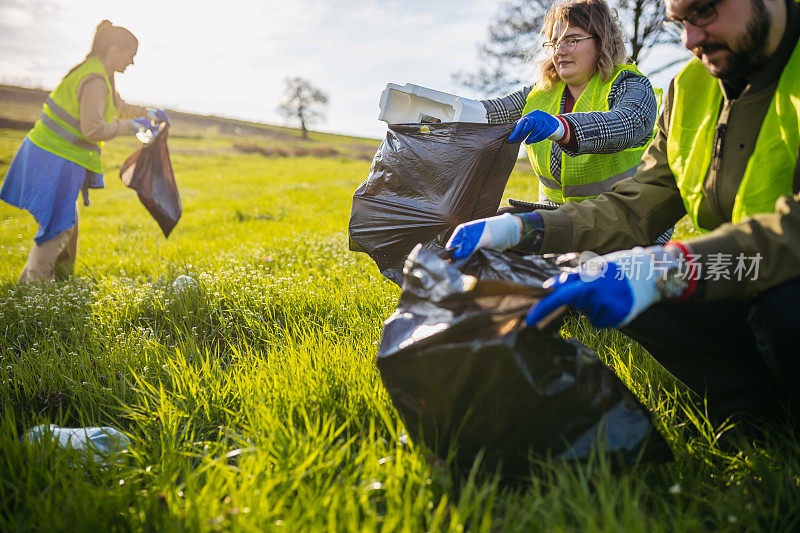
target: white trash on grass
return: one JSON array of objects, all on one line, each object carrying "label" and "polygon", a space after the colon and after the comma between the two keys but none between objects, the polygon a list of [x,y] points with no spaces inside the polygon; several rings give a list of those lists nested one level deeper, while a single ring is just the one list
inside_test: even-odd
[{"label": "white trash on grass", "polygon": [[195,279],[190,276],[186,275],[180,275],[173,281],[172,285],[173,289],[181,291],[196,287],[197,283]]},{"label": "white trash on grass", "polygon": [[130,439],[118,430],[111,427],[89,427],[67,428],[52,424],[48,426],[41,425],[31,428],[24,436],[25,440],[31,442],[40,442],[51,437],[61,448],[83,451],[92,454],[92,458],[96,461],[104,460],[108,455],[121,452],[129,448],[130,444]]}]

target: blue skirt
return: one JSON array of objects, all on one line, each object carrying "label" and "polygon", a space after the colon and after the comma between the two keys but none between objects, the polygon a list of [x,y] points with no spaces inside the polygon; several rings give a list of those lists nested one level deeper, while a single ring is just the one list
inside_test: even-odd
[{"label": "blue skirt", "polygon": [[73,162],[51,153],[39,147],[26,137],[8,169],[0,194],[0,199],[16,207],[28,210],[40,226],[34,238],[36,244],[40,245],[73,226],[76,220],[76,201],[85,181],[92,188],[104,188],[103,175],[92,172]]}]

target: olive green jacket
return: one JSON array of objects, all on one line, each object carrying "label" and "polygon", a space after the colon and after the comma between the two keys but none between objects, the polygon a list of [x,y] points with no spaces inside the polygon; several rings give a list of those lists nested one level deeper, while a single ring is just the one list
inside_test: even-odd
[{"label": "olive green jacket", "polygon": [[[783,68],[797,44],[800,33],[800,8],[794,0],[787,1],[787,27],[779,47],[760,72],[735,96],[735,90],[723,84],[723,102],[718,125],[725,126],[722,149],[714,156],[704,183],[704,192],[710,200],[703,203],[699,217],[702,226],[714,230],[702,236],[684,241],[706,272],[719,257],[711,254],[727,254],[734,258],[742,254],[749,258],[760,256],[757,276],[751,275],[740,281],[735,277],[704,280],[703,289],[695,298],[702,300],[714,300],[722,298],[751,298],[771,287],[800,276],[800,153],[794,173],[794,197],[786,196],[777,199],[774,212],[756,215],[737,224],[730,223],[734,202],[747,162],[753,151],[759,130],[778,83]],[[578,203],[569,202],[555,211],[540,211],[545,229],[540,253],[590,250],[600,254],[649,244],[687,213],[667,160],[667,135],[675,91],[670,84],[665,106],[658,122],[658,130],[633,177],[620,181],[598,197]]]}]

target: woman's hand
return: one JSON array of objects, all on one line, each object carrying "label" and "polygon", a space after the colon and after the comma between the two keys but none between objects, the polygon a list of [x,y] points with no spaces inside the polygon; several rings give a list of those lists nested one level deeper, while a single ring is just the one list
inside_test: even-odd
[{"label": "woman's hand", "polygon": [[147,117],[140,117],[129,120],[133,127],[133,132],[136,136],[138,140],[144,144],[149,144],[161,131],[157,124]]},{"label": "woman's hand", "polygon": [[132,125],[134,134],[141,130],[149,130],[154,132],[155,129],[150,119],[146,117],[139,117],[130,120]]},{"label": "woman's hand", "polygon": [[523,116],[517,123],[515,127],[508,139],[509,142],[518,142],[523,141],[527,144],[531,144],[537,142],[547,139],[556,141],[562,139],[565,134],[565,126],[561,119],[540,110],[535,110]]},{"label": "woman's hand", "polygon": [[163,109],[148,109],[146,114],[147,118],[156,122],[166,123],[171,127],[171,123],[167,114]]},{"label": "woman's hand", "polygon": [[520,242],[522,225],[518,218],[507,213],[502,215],[473,221],[461,224],[456,229],[446,244],[446,249],[451,250],[454,259],[468,258],[477,248],[491,248],[503,250]]}]

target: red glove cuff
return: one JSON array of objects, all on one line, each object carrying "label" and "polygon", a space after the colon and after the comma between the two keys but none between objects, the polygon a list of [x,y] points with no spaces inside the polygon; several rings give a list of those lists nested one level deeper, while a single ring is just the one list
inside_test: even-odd
[{"label": "red glove cuff", "polygon": [[564,135],[559,139],[554,142],[561,144],[566,142],[570,138],[571,130],[569,122],[559,115],[554,115],[555,118],[559,120],[562,124],[564,129]]},{"label": "red glove cuff", "polygon": [[694,257],[689,248],[683,243],[676,241],[671,241],[665,246],[673,246],[679,250],[685,261],[687,268],[688,285],[684,293],[675,301],[686,301],[695,293],[700,275],[700,265],[696,262]]}]

